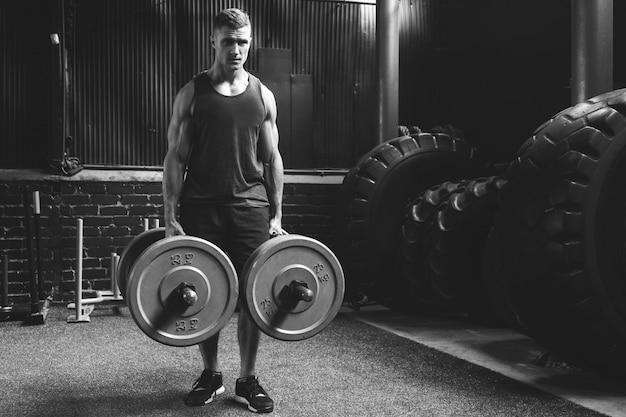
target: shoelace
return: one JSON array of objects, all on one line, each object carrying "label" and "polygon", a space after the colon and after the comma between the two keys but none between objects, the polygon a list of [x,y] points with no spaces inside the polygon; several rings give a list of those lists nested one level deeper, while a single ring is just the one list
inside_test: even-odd
[{"label": "shoelace", "polygon": [[201,380],[201,377],[197,379],[196,380],[193,384],[192,386],[192,390],[196,390],[196,387],[197,389]]},{"label": "shoelace", "polygon": [[[209,376],[204,378],[204,381],[203,378],[204,374],[196,380],[192,386],[192,390],[206,390],[206,385],[209,385],[212,378],[212,375]],[[202,386],[199,385],[202,383]]]}]

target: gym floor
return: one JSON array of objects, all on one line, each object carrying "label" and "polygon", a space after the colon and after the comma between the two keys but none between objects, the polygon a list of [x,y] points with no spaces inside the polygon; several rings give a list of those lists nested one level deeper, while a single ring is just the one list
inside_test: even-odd
[{"label": "gym floor", "polygon": [[[357,312],[344,307],[330,326],[321,334],[302,342],[283,342],[264,336],[259,353],[258,372],[261,382],[275,400],[274,416],[601,416],[626,416],[626,389],[614,382],[568,369],[538,367],[531,363],[543,351],[531,341],[518,333],[504,329],[487,329],[452,321],[427,319],[399,314],[378,306],[369,306]],[[232,318],[221,334],[220,358],[226,392],[212,404],[199,408],[186,407],[182,400],[202,368],[199,353],[195,347],[177,348],[160,344],[150,339],[139,330],[125,307],[96,306],[89,323],[68,324],[65,319],[72,313],[64,306],[54,305],[44,326],[24,326],[19,322],[0,322],[0,383],[3,388],[0,397],[0,415],[15,416],[244,416],[253,414],[232,401],[239,363],[236,341],[236,317]]]},{"label": "gym floor", "polygon": [[575,368],[555,364],[542,366],[536,365],[545,354],[545,350],[532,339],[514,330],[505,328],[488,328],[459,321],[433,318],[428,318],[398,313],[382,307],[374,307],[357,312],[341,311],[363,322],[487,369],[530,386],[609,416],[626,416],[626,384],[584,372]]}]

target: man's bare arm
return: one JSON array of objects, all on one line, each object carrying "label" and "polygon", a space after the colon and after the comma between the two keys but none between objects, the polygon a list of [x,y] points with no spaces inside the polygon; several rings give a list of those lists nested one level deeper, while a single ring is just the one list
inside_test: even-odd
[{"label": "man's bare arm", "polygon": [[259,146],[260,158],[264,165],[265,183],[270,206],[270,229],[269,231],[271,235],[279,235],[287,233],[282,228],[282,206],[284,175],[283,163],[281,155],[278,148],[279,138],[278,130],[276,122],[277,112],[275,99],[270,90],[263,86],[262,88],[263,96],[268,112],[267,118],[263,123],[261,127],[259,139]]},{"label": "man's bare arm", "polygon": [[176,218],[176,211],[182,191],[187,160],[191,147],[193,131],[193,122],[191,118],[191,104],[193,97],[194,87],[191,81],[181,89],[175,98],[172,115],[167,134],[168,138],[168,148],[163,165],[163,185],[164,219],[166,231],[166,236],[179,235],[185,234],[180,224]]}]

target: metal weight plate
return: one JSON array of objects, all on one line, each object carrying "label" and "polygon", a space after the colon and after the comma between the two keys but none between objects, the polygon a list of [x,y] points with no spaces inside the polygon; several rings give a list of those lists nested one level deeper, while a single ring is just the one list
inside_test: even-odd
[{"label": "metal weight plate", "polygon": [[117,275],[118,287],[123,297],[125,295],[128,279],[132,266],[144,250],[154,243],[165,238],[165,228],[155,228],[143,232],[133,238],[127,245],[123,251],[118,262]]},{"label": "metal weight plate", "polygon": [[126,299],[131,314],[138,326],[151,338],[164,344],[172,346],[189,346],[203,342],[221,330],[226,324],[234,312],[238,301],[238,282],[235,270],[230,260],[225,253],[212,243],[196,237],[186,236],[173,236],[158,241],[149,246],[139,257],[132,267],[128,281]]},{"label": "metal weight plate", "polygon": [[288,235],[273,238],[261,245],[252,255],[244,267],[241,278],[243,283],[242,291],[244,295],[245,303],[254,321],[264,333],[279,340],[292,341],[301,340],[314,336],[327,327],[336,315],[342,304],[345,288],[343,271],[338,260],[330,249],[315,239],[298,235]]}]

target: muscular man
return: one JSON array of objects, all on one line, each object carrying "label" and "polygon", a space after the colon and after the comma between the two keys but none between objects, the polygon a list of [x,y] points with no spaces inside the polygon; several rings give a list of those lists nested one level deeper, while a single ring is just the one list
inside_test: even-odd
[{"label": "muscular man", "polygon": [[[237,9],[227,9],[214,16],[212,46],[215,51],[215,59],[211,68],[198,74],[179,91],[174,101],[172,118],[168,130],[168,150],[164,160],[163,185],[166,236],[188,234],[206,239],[217,245],[229,255],[238,274],[253,251],[271,235],[285,233],[281,226],[283,182],[283,163],[278,148],[278,132],[276,124],[276,103],[273,94],[256,78],[244,69],[251,43],[251,25],[248,15]],[[273,401],[259,384],[254,368],[261,334],[242,303],[238,323],[238,337],[241,360],[240,378],[236,382],[235,399],[255,412],[272,412]],[[225,391],[217,360],[218,334],[199,346],[205,368],[185,400],[188,405],[205,405]],[[176,208],[180,202],[180,223],[176,217]]]}]

